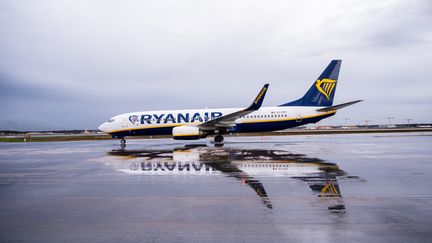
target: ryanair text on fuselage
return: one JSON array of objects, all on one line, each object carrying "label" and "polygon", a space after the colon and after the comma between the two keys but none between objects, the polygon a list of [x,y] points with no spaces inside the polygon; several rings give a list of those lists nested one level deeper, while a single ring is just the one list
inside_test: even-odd
[{"label": "ryanair text on fuselage", "polygon": [[198,112],[194,113],[179,113],[175,114],[171,113],[163,114],[142,114],[140,118],[140,123],[143,124],[151,124],[155,123],[159,124],[164,123],[181,123],[206,122],[221,117],[223,113],[221,112],[207,112],[201,113]]}]

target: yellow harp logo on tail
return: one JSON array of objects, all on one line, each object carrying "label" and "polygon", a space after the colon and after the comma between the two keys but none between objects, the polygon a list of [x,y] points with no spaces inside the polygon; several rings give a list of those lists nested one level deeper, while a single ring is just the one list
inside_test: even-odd
[{"label": "yellow harp logo on tail", "polygon": [[336,85],[336,80],[329,79],[325,79],[319,80],[319,78],[316,82],[316,86],[319,92],[325,95],[328,100],[330,99],[331,94],[333,90]]}]

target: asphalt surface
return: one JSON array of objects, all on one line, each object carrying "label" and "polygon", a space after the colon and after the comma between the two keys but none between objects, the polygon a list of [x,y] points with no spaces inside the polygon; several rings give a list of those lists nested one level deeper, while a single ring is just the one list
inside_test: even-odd
[{"label": "asphalt surface", "polygon": [[369,134],[257,137],[229,137],[223,147],[216,146],[207,140],[192,142],[181,142],[165,139],[128,141],[126,151],[119,150],[117,141],[58,142],[36,143],[0,143],[0,242],[250,242],[284,242],[288,241],[345,242],[353,241],[374,242],[430,242],[432,237],[432,137],[428,133],[405,133],[401,134]]}]

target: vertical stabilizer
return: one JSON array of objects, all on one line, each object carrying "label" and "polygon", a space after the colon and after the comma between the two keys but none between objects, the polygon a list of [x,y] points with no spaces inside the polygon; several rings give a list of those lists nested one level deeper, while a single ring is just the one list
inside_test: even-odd
[{"label": "vertical stabilizer", "polygon": [[340,69],[342,60],[332,60],[325,70],[322,73],[303,97],[297,100],[283,104],[282,106],[332,106],[337,84]]}]

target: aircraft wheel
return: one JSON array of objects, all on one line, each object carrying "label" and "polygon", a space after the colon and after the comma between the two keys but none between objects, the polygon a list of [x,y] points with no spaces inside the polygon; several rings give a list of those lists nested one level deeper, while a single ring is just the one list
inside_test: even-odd
[{"label": "aircraft wheel", "polygon": [[120,145],[123,150],[126,146],[126,140],[125,139],[121,139],[121,141]]},{"label": "aircraft wheel", "polygon": [[223,142],[224,138],[222,135],[219,135],[215,136],[214,140],[216,143],[220,143]]}]

